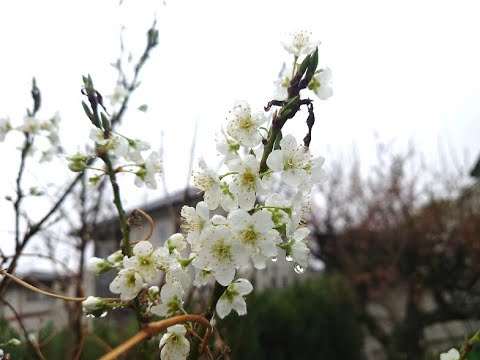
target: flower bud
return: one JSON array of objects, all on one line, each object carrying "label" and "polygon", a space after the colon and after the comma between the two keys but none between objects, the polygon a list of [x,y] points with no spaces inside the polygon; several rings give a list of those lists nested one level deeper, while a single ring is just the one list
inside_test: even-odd
[{"label": "flower bud", "polygon": [[12,339],[8,341],[7,345],[17,346],[21,345],[21,341],[15,338],[12,338]]},{"label": "flower bud", "polygon": [[84,312],[92,312],[98,310],[102,308],[104,303],[101,298],[92,296],[88,296],[82,303],[83,308]]},{"label": "flower bud", "polygon": [[97,274],[97,275],[105,272],[111,269],[112,269],[112,265],[107,261],[101,258],[95,257],[88,259],[86,269],[90,272]]},{"label": "flower bud", "polygon": [[86,157],[83,155],[79,153],[76,154],[68,158],[69,162],[68,166],[71,171],[76,172],[80,172],[86,169],[87,167],[86,161]]},{"label": "flower bud", "polygon": [[158,286],[151,286],[148,290],[150,297],[155,299],[159,297],[160,295],[160,290]]},{"label": "flower bud", "polygon": [[115,264],[122,262],[124,256],[121,250],[118,250],[116,251],[107,257],[108,262]]},{"label": "flower bud", "polygon": [[182,251],[186,246],[186,242],[184,236],[180,233],[175,233],[166,241],[166,245],[170,253],[172,253],[175,249],[178,251]]}]

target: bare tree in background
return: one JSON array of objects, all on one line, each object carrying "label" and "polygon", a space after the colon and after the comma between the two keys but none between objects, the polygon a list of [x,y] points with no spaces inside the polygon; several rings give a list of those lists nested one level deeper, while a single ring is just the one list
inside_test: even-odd
[{"label": "bare tree in background", "polygon": [[[358,315],[371,335],[379,341],[389,359],[423,359],[426,353],[424,330],[431,325],[444,323],[448,321],[477,318],[480,314],[480,210],[477,206],[480,193],[469,187],[462,187],[463,177],[428,171],[421,164],[420,157],[413,150],[402,154],[393,154],[388,148],[379,150],[378,164],[370,170],[368,176],[362,177],[358,160],[348,171],[345,165],[339,162],[333,165],[329,181],[315,198],[310,221],[313,241],[312,254],[325,263],[327,271],[343,273],[350,281],[356,296],[355,303]],[[384,316],[378,316],[378,308]]]}]

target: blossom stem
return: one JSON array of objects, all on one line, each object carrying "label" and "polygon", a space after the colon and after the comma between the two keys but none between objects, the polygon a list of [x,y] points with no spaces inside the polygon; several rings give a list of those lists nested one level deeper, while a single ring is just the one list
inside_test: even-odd
[{"label": "blossom stem", "polygon": [[255,208],[255,210],[266,209],[273,209],[282,210],[286,212],[288,212],[290,209],[290,207],[285,207],[273,206],[269,206],[264,205],[259,207]]},{"label": "blossom stem", "polygon": [[231,175],[239,174],[238,173],[238,171],[231,171],[219,176],[220,181],[221,180],[225,177]]},{"label": "blossom stem", "polygon": [[291,78],[293,78],[294,77],[297,65],[298,58],[299,57],[295,55],[294,58],[294,62],[293,64]]},{"label": "blossom stem", "polygon": [[465,360],[470,352],[473,348],[474,344],[479,343],[480,341],[480,330],[476,332],[474,336],[473,336],[464,344],[460,350],[460,356],[459,360]]},{"label": "blossom stem", "polygon": [[86,166],[88,167],[85,167],[85,169],[89,169],[99,171],[105,173],[105,170],[103,169],[98,168],[90,166]]},{"label": "blossom stem", "polygon": [[116,174],[114,169],[110,158],[107,153],[103,153],[101,157],[105,164],[107,168],[107,173],[109,177],[112,187],[114,196],[114,203],[116,207],[119,216],[122,235],[123,238],[121,247],[124,255],[131,256],[130,239],[130,233],[127,219],[122,203],[120,195],[120,189],[116,178]]},{"label": "blossom stem", "polygon": [[[130,244],[130,230],[129,225],[122,203],[120,195],[120,189],[118,183],[116,179],[116,173],[108,153],[103,153],[101,157],[105,164],[107,168],[107,173],[109,177],[112,187],[114,196],[114,203],[117,209],[120,221],[120,225],[123,238],[121,246],[122,252],[125,255],[130,257],[132,254],[132,250]],[[136,315],[139,328],[142,328],[144,321],[142,314],[141,306],[138,298],[134,298],[134,308]]]}]

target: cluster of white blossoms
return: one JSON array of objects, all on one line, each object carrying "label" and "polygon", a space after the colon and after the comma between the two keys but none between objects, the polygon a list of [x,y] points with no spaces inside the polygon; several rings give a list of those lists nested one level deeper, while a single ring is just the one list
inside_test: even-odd
[{"label": "cluster of white blossoms", "polygon": [[[77,172],[82,171],[89,168],[88,161],[96,157],[98,153],[108,152],[116,161],[125,160],[124,164],[117,166],[118,171],[127,172],[135,174],[135,185],[141,187],[145,184],[149,189],[157,189],[157,183],[156,176],[162,173],[162,164],[160,156],[157,151],[151,151],[147,157],[141,154],[145,151],[150,150],[150,146],[148,143],[138,139],[131,139],[118,133],[111,132],[106,138],[106,132],[99,128],[95,127],[90,130],[90,138],[97,146],[96,154],[86,154],[78,153],[72,156],[68,157],[70,170]],[[90,178],[91,182],[96,183],[105,172],[100,169],[95,169],[100,171],[100,173]]]},{"label": "cluster of white blossoms", "polygon": [[[295,59],[293,65],[284,66],[278,80],[274,82],[276,86],[274,94],[275,99],[284,99],[287,95],[288,87],[293,76],[297,65],[297,58],[303,54],[311,53],[320,43],[311,40],[311,33],[303,31],[291,34],[288,41],[282,43],[284,47],[289,53],[294,55]],[[317,69],[314,74],[307,87],[312,91],[322,100],[326,100],[334,94],[331,86],[332,78],[332,73],[329,67]]]},{"label": "cluster of white blossoms", "polygon": [[0,118],[0,142],[4,141],[7,134],[12,131],[22,132],[27,135],[32,139],[34,136],[44,138],[46,145],[42,144],[37,146],[30,140],[31,144],[29,147],[28,156],[38,152],[40,153],[40,162],[49,161],[56,155],[62,151],[60,143],[59,130],[60,117],[58,113],[50,118],[46,120],[41,120],[37,117],[26,115],[23,120],[23,124],[17,126],[13,126],[9,118]]},{"label": "cluster of white blossoms", "polygon": [[[236,102],[228,116],[222,139],[215,145],[223,160],[223,166],[217,171],[200,158],[198,170],[193,171],[193,180],[196,187],[203,191],[203,201],[198,202],[195,207],[183,206],[181,213],[184,223],[185,234],[173,234],[161,247],[154,248],[150,242],[145,240],[135,243],[130,257],[117,251],[106,259],[92,258],[87,267],[98,274],[115,268],[119,272],[110,285],[110,290],[126,302],[136,298],[149,302],[143,306],[151,315],[170,317],[184,313],[184,296],[191,286],[202,287],[215,281],[223,287],[223,293],[217,300],[214,311],[218,317],[224,318],[233,310],[240,315],[248,313],[245,298],[253,289],[252,283],[239,276],[243,267],[265,269],[270,261],[275,262],[279,256],[285,256],[296,273],[303,273],[308,264],[308,248],[306,242],[309,231],[302,223],[312,187],[326,179],[325,172],[322,167],[324,158],[311,156],[309,146],[302,145],[291,135],[287,134],[267,150],[269,130],[264,128],[267,118],[263,111],[254,112],[246,101]],[[133,161],[137,164],[142,163],[140,152],[146,149],[145,144],[114,133],[105,138],[103,130],[96,128],[91,131],[90,138],[101,148],[118,158],[122,157]],[[175,325],[168,328],[160,341],[161,359],[184,359],[188,356],[190,345],[186,337],[188,325]],[[295,64],[299,56],[315,51],[318,43],[305,40],[305,34],[301,33],[288,48],[295,56]],[[153,189],[152,174],[160,169],[158,159],[151,159],[153,166],[147,158],[142,168],[145,174],[135,172],[138,177]],[[86,312],[97,312],[105,304],[98,298],[89,297],[83,304]],[[86,163],[87,156],[80,156],[78,160],[73,157],[69,160],[74,168],[82,161]],[[291,190],[282,191],[273,184],[283,182]],[[165,281],[160,290],[156,285],[163,276]],[[280,100],[285,104],[292,100],[285,97]]]}]

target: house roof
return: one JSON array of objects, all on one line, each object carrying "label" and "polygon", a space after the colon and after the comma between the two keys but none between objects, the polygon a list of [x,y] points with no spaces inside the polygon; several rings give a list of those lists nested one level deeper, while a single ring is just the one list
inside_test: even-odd
[{"label": "house roof", "polygon": [[48,282],[65,278],[65,274],[60,274],[56,271],[49,270],[45,269],[33,269],[28,271],[21,274],[20,278],[27,282],[31,281]]},{"label": "house roof", "polygon": [[146,206],[142,207],[142,210],[147,212],[159,210],[173,205],[173,206],[187,204],[192,202],[192,200],[200,200],[201,196],[199,190],[193,187],[188,187],[190,188],[183,189],[167,195],[157,200],[148,203]]},{"label": "house roof", "polygon": [[[171,206],[179,206],[185,204],[191,204],[200,201],[202,197],[201,192],[197,189],[193,187],[189,187],[167,195],[159,199],[151,201],[146,204],[141,206],[141,209],[147,213],[149,213],[165,209]],[[116,224],[118,221],[118,216],[116,215],[102,221],[97,224],[98,227],[101,227],[112,224]],[[127,209],[125,212],[128,214],[134,209]]]}]

